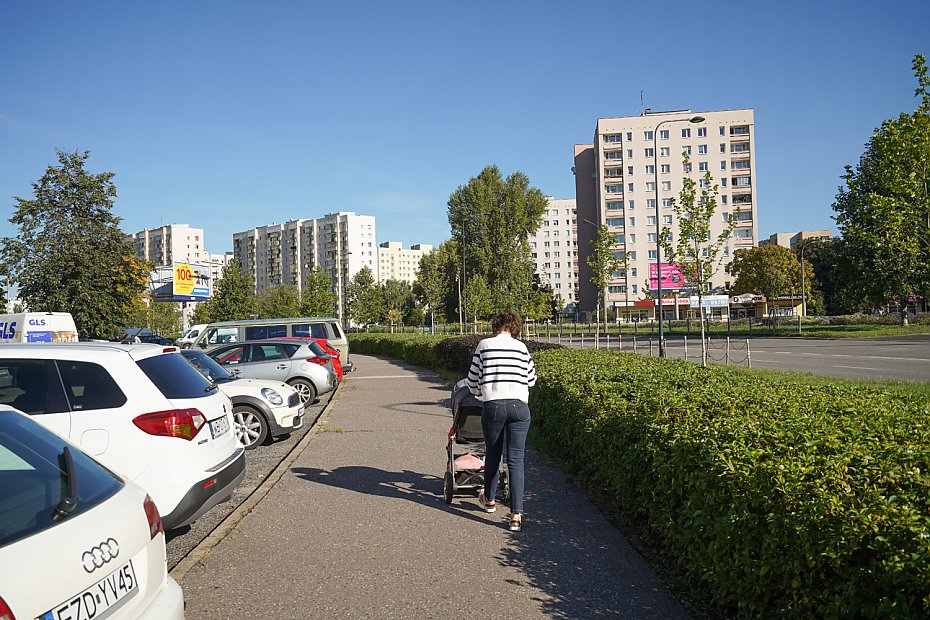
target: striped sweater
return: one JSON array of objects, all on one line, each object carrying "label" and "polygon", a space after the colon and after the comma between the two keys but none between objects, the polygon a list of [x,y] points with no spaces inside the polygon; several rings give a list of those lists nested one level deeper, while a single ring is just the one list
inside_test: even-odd
[{"label": "striped sweater", "polygon": [[480,341],[475,351],[467,378],[467,384],[471,392],[483,401],[517,399],[528,402],[529,390],[536,382],[535,365],[524,343],[514,338],[509,333],[505,332],[494,337]]}]

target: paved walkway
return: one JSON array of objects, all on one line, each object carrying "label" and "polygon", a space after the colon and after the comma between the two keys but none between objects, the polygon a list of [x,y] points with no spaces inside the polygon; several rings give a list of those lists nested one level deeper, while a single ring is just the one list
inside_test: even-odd
[{"label": "paved walkway", "polygon": [[686,616],[623,536],[575,489],[534,450],[527,453],[527,493],[524,531],[514,535],[505,528],[506,506],[489,515],[480,510],[474,497],[461,496],[448,507],[441,498],[445,456],[445,437],[450,424],[447,387],[431,373],[406,364],[369,356],[353,355],[358,371],[349,374],[321,421],[321,428],[279,481],[234,530],[181,579],[190,620],[213,618],[587,618],[682,618]]}]

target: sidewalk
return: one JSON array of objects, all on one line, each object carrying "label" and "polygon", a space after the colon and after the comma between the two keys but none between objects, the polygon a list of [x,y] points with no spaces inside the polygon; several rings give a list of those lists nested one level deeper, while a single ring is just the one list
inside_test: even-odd
[{"label": "sidewalk", "polygon": [[526,512],[523,532],[513,535],[505,528],[506,505],[489,515],[480,510],[474,497],[457,495],[451,507],[442,501],[442,476],[445,466],[445,437],[451,422],[448,388],[430,372],[391,360],[353,354],[358,370],[348,375],[320,422],[322,427],[273,488],[221,543],[181,578],[189,620],[220,618],[579,618],[608,617],[641,618],[686,618],[684,613],[621,534],[595,508],[535,451],[528,449]]}]

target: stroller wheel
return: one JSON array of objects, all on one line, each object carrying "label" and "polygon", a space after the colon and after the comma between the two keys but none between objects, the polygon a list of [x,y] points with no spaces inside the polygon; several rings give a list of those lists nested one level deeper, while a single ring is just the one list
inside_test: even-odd
[{"label": "stroller wheel", "polygon": [[453,500],[454,484],[453,478],[451,472],[446,472],[444,477],[443,484],[443,498],[446,504],[451,504]]},{"label": "stroller wheel", "polygon": [[510,494],[509,477],[508,473],[506,469],[503,469],[501,477],[501,484],[500,489],[502,501],[509,502],[510,498]]}]

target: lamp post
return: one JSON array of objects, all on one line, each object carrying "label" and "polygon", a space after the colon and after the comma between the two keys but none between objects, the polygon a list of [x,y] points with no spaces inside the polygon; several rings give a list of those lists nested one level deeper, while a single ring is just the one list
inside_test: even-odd
[{"label": "lamp post", "polygon": [[677,122],[702,123],[706,118],[699,116],[695,116],[688,119],[667,119],[658,123],[653,131],[654,147],[654,179],[656,230],[657,295],[658,332],[659,346],[659,358],[665,358],[663,315],[661,252],[661,225],[659,195],[658,148],[657,144],[659,129],[663,124]]},{"label": "lamp post", "polygon": [[800,251],[801,282],[802,310],[801,316],[806,318],[806,305],[805,284],[804,253],[805,246],[802,243]]}]

